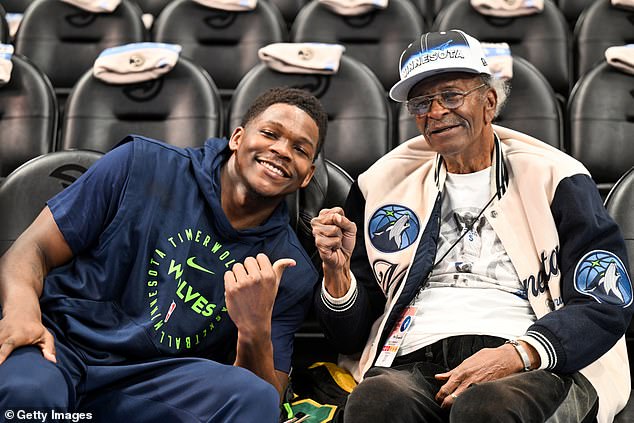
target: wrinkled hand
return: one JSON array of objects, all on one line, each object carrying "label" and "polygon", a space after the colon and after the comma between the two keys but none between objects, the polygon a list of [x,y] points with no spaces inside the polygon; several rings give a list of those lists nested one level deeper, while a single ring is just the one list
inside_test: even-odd
[{"label": "wrinkled hand", "polygon": [[281,259],[272,264],[267,256],[261,253],[256,258],[250,257],[246,258],[243,264],[239,263],[234,264],[232,270],[225,272],[224,277],[226,304],[228,313],[238,329],[239,333],[246,335],[260,335],[264,333],[270,333],[271,320],[273,307],[282,275],[285,269],[296,264],[293,259]]},{"label": "wrinkled hand", "polygon": [[355,223],[345,217],[343,209],[339,207],[329,209],[324,209],[320,211],[319,215],[311,220],[312,232],[315,239],[315,244],[318,250],[324,266],[333,269],[338,269],[349,265],[349,261],[355,246],[356,234],[357,229]]},{"label": "wrinkled hand", "polygon": [[50,332],[45,328],[41,322],[36,319],[25,319],[19,316],[4,316],[0,321],[0,364],[2,364],[13,351],[18,348],[23,346],[34,345],[40,348],[45,359],[50,361],[56,363],[54,338]]},{"label": "wrinkled hand", "polygon": [[506,344],[497,348],[486,348],[479,351],[448,372],[435,375],[436,380],[447,381],[440,389],[435,398],[442,408],[447,408],[451,406],[455,399],[452,394],[457,397],[474,383],[478,383],[496,380],[523,370],[523,365],[521,359],[512,345]]}]

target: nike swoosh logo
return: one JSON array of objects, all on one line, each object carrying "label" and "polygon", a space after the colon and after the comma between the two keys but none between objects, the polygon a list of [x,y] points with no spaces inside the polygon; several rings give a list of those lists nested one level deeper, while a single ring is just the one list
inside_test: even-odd
[{"label": "nike swoosh logo", "polygon": [[211,274],[215,274],[214,272],[207,269],[199,265],[195,262],[196,256],[192,256],[187,259],[187,265],[195,269]]}]

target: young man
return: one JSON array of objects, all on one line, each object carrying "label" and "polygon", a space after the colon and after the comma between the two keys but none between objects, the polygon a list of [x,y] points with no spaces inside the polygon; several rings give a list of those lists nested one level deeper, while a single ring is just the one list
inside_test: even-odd
[{"label": "young man", "polygon": [[623,336],[632,315],[632,287],[627,271],[626,249],[618,227],[608,215],[589,173],[579,162],[540,141],[491,123],[507,92],[492,78],[479,42],[461,31],[423,34],[404,51],[400,60],[400,81],[389,91],[392,99],[406,103],[422,134],[395,149],[362,174],[352,188],[345,209],[324,210],[313,221],[313,231],[323,263],[324,284],[315,304],[327,335],[347,354],[360,353],[360,361],[349,364],[357,380],[364,379],[350,396],[345,409],[344,422],[479,422],[610,421],[629,399],[630,382]]},{"label": "young man", "polygon": [[18,239],[0,260],[0,409],[57,410],[63,412],[90,412],[93,421],[115,421],[276,422],[279,416],[279,402],[290,368],[293,336],[309,307],[317,274],[288,224],[284,196],[308,185],[314,171],[313,160],[318,153],[326,133],[327,117],[316,97],[297,89],[272,89],[257,98],[229,140],[209,139],[203,148],[182,149],[133,135],[123,143],[94,164],[80,179],[50,201],[31,226]]}]

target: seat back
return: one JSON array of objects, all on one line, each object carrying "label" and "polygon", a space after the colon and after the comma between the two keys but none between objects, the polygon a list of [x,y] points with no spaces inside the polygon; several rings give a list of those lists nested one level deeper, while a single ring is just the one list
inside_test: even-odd
[{"label": "seat back", "polygon": [[[619,226],[625,241],[628,254],[628,258],[631,276],[632,266],[634,263],[634,167],[632,167],[617,181],[607,196],[605,204],[608,212]],[[629,326],[626,332],[626,342],[628,347],[630,363],[634,363],[634,321],[632,321]],[[634,378],[634,367],[630,366],[630,372]],[[632,421],[630,420],[618,420],[621,421]]]},{"label": "seat back", "polygon": [[42,210],[48,200],[68,186],[90,167],[101,155],[100,153],[76,150],[76,151],[55,152],[36,157],[19,167],[8,176],[0,187],[0,251],[0,255],[4,253],[21,233],[26,229]]},{"label": "seat back", "polygon": [[26,9],[33,1],[31,0],[2,0],[2,6],[7,13],[23,13]]},{"label": "seat back", "polygon": [[575,73],[577,79],[593,68],[599,63],[605,59],[604,52],[609,47],[634,43],[634,10],[628,10],[614,7],[609,0],[596,0],[583,14],[578,21],[574,31]]},{"label": "seat back", "polygon": [[459,28],[483,42],[507,42],[510,46],[514,56],[521,56],[533,64],[547,79],[556,93],[567,99],[571,82],[570,36],[568,26],[561,12],[551,0],[544,0],[544,8],[541,13],[525,16],[508,18],[487,16],[481,14],[472,7],[469,0],[456,0],[441,10],[434,24],[435,30],[446,30]]},{"label": "seat back", "polygon": [[292,42],[318,42],[343,44],[346,48],[345,55],[355,58],[368,66],[376,75],[386,91],[399,80],[398,59],[405,48],[423,32],[423,22],[417,10],[410,0],[390,0],[387,7],[356,16],[348,16],[338,15],[316,0],[313,0],[300,11],[292,27],[291,38]]},{"label": "seat back", "polygon": [[86,72],[77,84],[69,97],[64,115],[60,149],[88,149],[106,152],[116,145],[128,134],[138,134],[161,140],[176,146],[185,147],[202,145],[207,138],[222,135],[222,107],[219,93],[210,76],[200,66],[181,56],[173,69],[158,79],[133,84],[121,85],[108,84],[94,77],[91,71]]},{"label": "seat back", "polygon": [[383,88],[375,76],[365,65],[354,59],[344,55],[341,59],[339,70],[335,75],[292,74],[276,72],[261,64],[254,67],[243,79],[236,89],[229,114],[229,127],[234,128],[240,125],[242,119],[252,101],[261,93],[270,87],[285,86],[306,89],[320,100],[328,115],[328,131],[323,150],[324,157],[338,164],[354,178],[390,149],[391,126],[389,116],[389,108]]},{"label": "seat back", "polygon": [[41,72],[27,59],[14,53],[11,60],[13,64],[10,82],[0,87],[0,176],[6,176],[21,164],[36,156],[53,151],[57,129],[57,107],[52,86],[47,77]]},{"label": "seat back", "polygon": [[604,62],[589,72],[577,82],[568,103],[568,112],[570,147],[571,155],[581,161],[590,171],[603,197],[624,172],[630,168],[634,162],[634,146],[632,139],[634,132],[634,76],[618,71]]},{"label": "seat back", "polygon": [[16,52],[30,58],[50,79],[60,100],[64,100],[68,92],[75,83],[93,64],[98,55],[106,48],[134,42],[144,41],[146,35],[140,8],[130,0],[122,0],[118,7],[111,13],[91,13],[59,0],[35,0],[25,13],[16,36]]},{"label": "seat back", "polygon": [[284,25],[278,9],[266,1],[259,1],[254,11],[236,12],[208,8],[190,0],[175,0],[165,7],[154,23],[153,34],[154,41],[180,44],[183,49],[181,54],[199,64],[211,75],[226,102],[241,79],[259,60],[257,52],[262,47],[271,43],[284,41],[287,37]]},{"label": "seat back", "polygon": [[291,226],[295,231],[302,245],[319,271],[321,270],[321,262],[319,254],[315,246],[314,238],[312,234],[311,220],[319,215],[320,211],[325,208],[330,208],[338,206],[343,207],[353,181],[352,177],[334,162],[323,158],[323,154],[320,154],[315,161],[315,172],[311,181],[307,187],[287,196],[286,200],[289,212]]},{"label": "seat back", "polygon": [[5,15],[5,11],[2,6],[1,4],[0,7],[0,43],[8,43],[9,39],[9,26],[7,21],[6,20]]},{"label": "seat back", "polygon": [[[563,137],[564,125],[561,110],[553,89],[538,70],[528,61],[520,57],[513,57],[513,77],[511,81],[511,91],[506,103],[494,123],[525,133],[563,150]],[[420,134],[415,124],[415,120],[408,112],[404,104],[400,107],[399,118],[399,143]]]},{"label": "seat back", "polygon": [[584,10],[591,5],[597,1],[594,0],[557,0],[558,7],[562,12],[568,23],[569,28],[573,29],[578,19]]}]

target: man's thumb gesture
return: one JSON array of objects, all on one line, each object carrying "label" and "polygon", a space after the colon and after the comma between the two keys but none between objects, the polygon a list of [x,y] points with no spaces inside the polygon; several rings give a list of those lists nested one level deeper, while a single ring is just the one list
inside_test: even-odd
[{"label": "man's thumb gesture", "polygon": [[286,268],[295,266],[296,264],[295,260],[288,258],[284,258],[278,260],[273,263],[272,267],[276,277],[276,281],[279,285],[283,273]]}]

